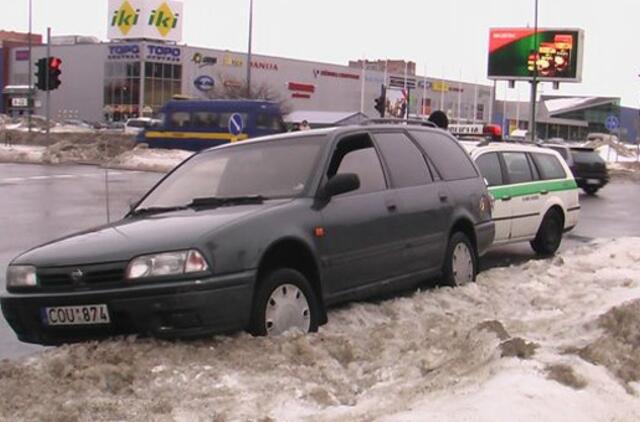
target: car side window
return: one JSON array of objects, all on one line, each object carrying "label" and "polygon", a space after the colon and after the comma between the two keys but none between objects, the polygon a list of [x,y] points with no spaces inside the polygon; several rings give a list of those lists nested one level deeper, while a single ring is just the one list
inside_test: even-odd
[{"label": "car side window", "polygon": [[566,178],[565,170],[564,169],[556,156],[550,154],[534,153],[533,158],[541,174],[541,178],[545,180],[556,179],[561,179]]},{"label": "car side window", "polygon": [[463,179],[474,178],[478,176],[477,172],[469,156],[456,140],[443,134],[433,131],[409,131],[413,135],[432,161],[443,179],[448,180],[459,180]]},{"label": "car side window", "polygon": [[533,181],[533,175],[525,152],[503,152],[502,154],[509,179],[509,183],[513,184],[529,182]]},{"label": "car side window", "polygon": [[431,175],[424,157],[419,149],[408,136],[401,132],[374,133],[375,140],[380,148],[386,164],[387,164],[393,186],[397,188],[409,187],[423,185],[432,182]]},{"label": "car side window", "polygon": [[368,135],[357,135],[340,140],[335,150],[328,170],[326,175],[330,178],[337,174],[350,173],[355,173],[360,178],[360,188],[345,195],[360,194],[385,190],[387,186],[384,172],[380,160],[372,142]]},{"label": "car side window", "polygon": [[480,156],[476,159],[476,163],[482,175],[487,181],[489,186],[499,186],[504,184],[503,179],[502,170],[499,158],[497,153],[487,153]]}]

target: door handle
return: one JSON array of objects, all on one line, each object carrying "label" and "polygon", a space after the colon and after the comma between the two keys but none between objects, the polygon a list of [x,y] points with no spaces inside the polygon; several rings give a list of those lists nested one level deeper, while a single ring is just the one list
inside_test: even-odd
[{"label": "door handle", "polygon": [[500,199],[503,201],[508,201],[512,199],[512,197],[510,196],[505,196]]},{"label": "door handle", "polygon": [[395,202],[388,200],[390,201],[385,201],[386,208],[390,211],[395,211],[397,210],[397,206]]},{"label": "door handle", "polygon": [[448,195],[444,192],[440,192],[439,191],[438,196],[440,200],[440,201],[444,202],[448,199]]},{"label": "door handle", "polygon": [[541,190],[540,193],[542,195],[546,195],[550,192],[547,190]]}]

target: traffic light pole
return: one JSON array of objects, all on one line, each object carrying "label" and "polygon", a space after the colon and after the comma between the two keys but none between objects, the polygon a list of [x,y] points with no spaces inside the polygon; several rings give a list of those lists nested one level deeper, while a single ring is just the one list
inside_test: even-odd
[{"label": "traffic light pole", "polygon": [[[47,76],[45,84],[46,90],[46,144],[49,145],[50,120],[50,96],[49,81],[49,77]],[[47,27],[47,51],[46,49],[47,64],[49,63],[50,53],[51,27]]]},{"label": "traffic light pole", "polygon": [[28,123],[29,143],[32,139],[32,130],[31,125],[32,121],[31,116],[33,109],[33,97],[32,74],[33,70],[32,51],[32,0],[29,0],[28,8],[29,20],[28,44],[29,56],[28,86],[27,112],[28,118]]}]

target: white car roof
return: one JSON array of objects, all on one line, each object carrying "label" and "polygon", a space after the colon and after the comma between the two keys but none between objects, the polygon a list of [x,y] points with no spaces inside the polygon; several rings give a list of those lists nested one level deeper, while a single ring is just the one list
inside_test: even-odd
[{"label": "white car roof", "polygon": [[477,156],[481,153],[488,152],[516,151],[540,152],[544,153],[557,154],[556,152],[550,149],[540,146],[522,143],[502,142],[494,142],[486,143],[461,140],[460,142],[465,149],[473,156]]}]

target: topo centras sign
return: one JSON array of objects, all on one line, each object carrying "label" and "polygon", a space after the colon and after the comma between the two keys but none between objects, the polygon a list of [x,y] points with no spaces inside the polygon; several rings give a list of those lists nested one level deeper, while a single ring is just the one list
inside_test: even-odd
[{"label": "topo centras sign", "polygon": [[179,47],[175,47],[160,45],[146,45],[146,54],[145,59],[149,60],[170,61],[179,62],[181,59],[182,51]]}]

